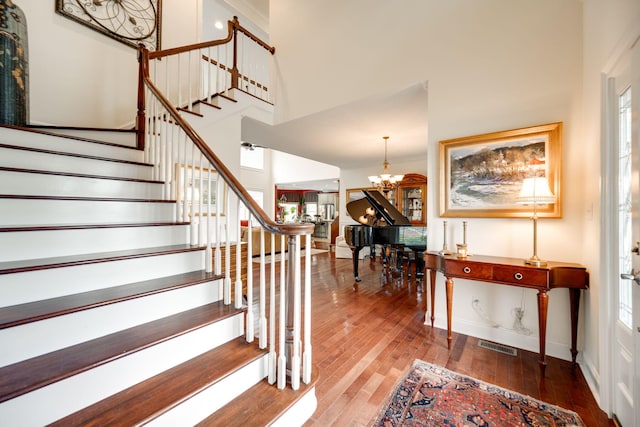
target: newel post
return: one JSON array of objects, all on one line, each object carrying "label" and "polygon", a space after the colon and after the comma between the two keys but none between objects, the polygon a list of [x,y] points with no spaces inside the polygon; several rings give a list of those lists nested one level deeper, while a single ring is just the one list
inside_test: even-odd
[{"label": "newel post", "polygon": [[239,23],[238,19],[235,15],[232,22],[233,32],[233,63],[231,71],[231,88],[236,90],[239,86],[238,84],[239,80],[239,71],[237,66],[238,60],[238,52],[237,39]]},{"label": "newel post", "polygon": [[137,103],[136,135],[137,148],[143,150],[145,147],[146,121],[146,115],[145,84],[144,84],[147,74],[149,58],[148,51],[141,43],[138,48],[139,74],[138,84]]}]

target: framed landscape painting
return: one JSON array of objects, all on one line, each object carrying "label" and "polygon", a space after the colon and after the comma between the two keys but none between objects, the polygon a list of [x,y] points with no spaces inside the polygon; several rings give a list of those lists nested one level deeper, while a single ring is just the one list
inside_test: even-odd
[{"label": "framed landscape painting", "polygon": [[556,197],[556,203],[537,206],[538,217],[562,217],[561,188],[561,157],[562,121],[549,124],[440,141],[440,215],[444,217],[485,217],[489,218],[528,217],[532,215],[532,207],[515,203],[524,179],[531,177],[547,177],[551,191]]}]

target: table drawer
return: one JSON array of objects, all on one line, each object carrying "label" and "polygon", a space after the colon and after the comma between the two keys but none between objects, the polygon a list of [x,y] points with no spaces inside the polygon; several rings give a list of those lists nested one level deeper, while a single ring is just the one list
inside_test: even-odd
[{"label": "table drawer", "polygon": [[490,280],[492,277],[492,266],[488,264],[483,264],[464,261],[452,260],[447,260],[446,265],[446,271],[445,275],[454,276],[462,278],[485,280]]},{"label": "table drawer", "polygon": [[546,288],[548,285],[548,270],[540,270],[523,267],[516,267],[494,266],[493,273],[493,280],[501,282],[504,282],[516,285],[520,285]]}]

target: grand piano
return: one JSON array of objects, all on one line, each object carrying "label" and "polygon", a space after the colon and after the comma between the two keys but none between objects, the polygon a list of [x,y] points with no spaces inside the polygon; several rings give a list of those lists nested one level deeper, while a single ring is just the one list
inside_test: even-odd
[{"label": "grand piano", "polygon": [[[356,282],[360,282],[358,271],[359,254],[362,248],[368,246],[374,248],[376,244],[402,251],[410,250],[414,252],[416,267],[416,277],[422,277],[424,273],[424,260],[423,255],[427,247],[426,242],[427,226],[415,226],[390,203],[383,194],[376,190],[361,190],[365,197],[348,203],[346,207],[351,217],[363,225],[347,225],[344,230],[345,242],[351,247],[353,254],[354,277]],[[373,248],[371,254],[375,254]]]}]

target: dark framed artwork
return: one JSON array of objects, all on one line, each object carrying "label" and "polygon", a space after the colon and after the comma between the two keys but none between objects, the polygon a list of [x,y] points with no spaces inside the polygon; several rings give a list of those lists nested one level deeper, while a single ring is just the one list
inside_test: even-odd
[{"label": "dark framed artwork", "polygon": [[531,216],[531,207],[515,203],[525,178],[539,176],[547,178],[552,192],[556,197],[556,203],[540,206],[537,212],[540,217],[560,218],[562,214],[561,189],[561,156],[562,122],[440,141],[440,215],[444,217],[479,217],[498,218]]},{"label": "dark framed artwork", "polygon": [[64,16],[136,49],[141,43],[150,51],[160,50],[161,18],[161,0],[56,0],[56,12]]}]

